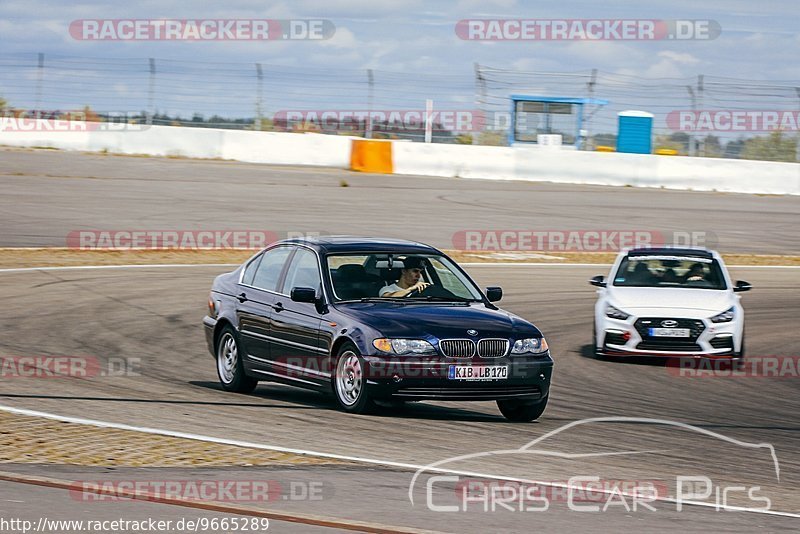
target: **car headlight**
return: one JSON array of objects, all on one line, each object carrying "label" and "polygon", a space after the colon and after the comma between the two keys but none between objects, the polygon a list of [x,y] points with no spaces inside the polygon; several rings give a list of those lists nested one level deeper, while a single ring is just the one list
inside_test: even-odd
[{"label": "car headlight", "polygon": [[627,320],[630,316],[630,315],[615,307],[609,304],[608,303],[605,312],[606,317],[622,320]]},{"label": "car headlight", "polygon": [[544,337],[540,338],[530,338],[518,340],[514,343],[511,353],[514,354],[525,354],[529,353],[534,354],[540,354],[546,352],[549,348],[549,347]]},{"label": "car headlight", "polygon": [[424,340],[408,339],[392,339],[381,338],[373,340],[373,346],[382,352],[393,353],[400,355],[415,354],[413,355],[432,354],[436,353],[434,347],[428,342]]},{"label": "car headlight", "polygon": [[710,320],[714,323],[720,323],[729,322],[733,320],[735,316],[735,311],[734,307],[729,308],[729,309],[714,316]]}]

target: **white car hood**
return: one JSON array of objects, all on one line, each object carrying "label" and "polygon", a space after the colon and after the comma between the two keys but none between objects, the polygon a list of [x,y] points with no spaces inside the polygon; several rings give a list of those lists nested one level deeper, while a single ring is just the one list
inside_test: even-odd
[{"label": "white car hood", "polygon": [[664,288],[613,287],[609,292],[608,297],[611,304],[625,311],[630,310],[643,310],[674,309],[693,310],[711,312],[722,312],[734,305],[735,301],[731,293],[725,290],[719,290],[679,288]]}]

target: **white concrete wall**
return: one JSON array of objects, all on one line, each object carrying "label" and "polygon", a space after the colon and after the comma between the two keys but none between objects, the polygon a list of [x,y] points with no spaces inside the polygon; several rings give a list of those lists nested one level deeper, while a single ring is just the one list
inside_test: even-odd
[{"label": "white concrete wall", "polygon": [[329,166],[349,168],[351,137],[314,134],[298,134],[203,128],[153,126],[124,131],[47,131],[43,128],[36,131],[0,131],[0,145],[27,147],[38,146],[85,151],[104,151],[125,154],[146,154],[158,156],[181,156],[199,158],[219,158],[258,163]]},{"label": "white concrete wall", "polygon": [[533,146],[497,147],[477,147],[457,145],[426,145],[419,143],[395,143],[394,158],[395,173],[449,177],[543,181],[563,183],[610,185],[627,185],[675,189],[772,194],[800,194],[800,164],[712,158],[698,158],[615,153],[585,152]]},{"label": "white concrete wall", "polygon": [[[800,194],[800,164],[669,156],[587,152],[532,146],[496,147],[413,143],[400,141],[393,143],[395,173],[448,177],[543,181],[562,183],[638,186],[769,194]],[[100,151],[128,154],[170,155],[203,158],[221,158],[255,163],[322,166],[349,168],[352,137],[340,136],[161,126],[154,126],[138,131],[10,131],[0,129],[0,145],[28,147],[43,146],[67,150]]]}]

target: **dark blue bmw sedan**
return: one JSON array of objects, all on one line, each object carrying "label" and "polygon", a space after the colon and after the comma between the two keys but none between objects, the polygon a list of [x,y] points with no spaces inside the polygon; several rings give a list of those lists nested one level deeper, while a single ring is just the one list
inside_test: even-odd
[{"label": "dark blue bmw sedan", "polygon": [[492,304],[502,297],[501,287],[488,287],[483,293],[461,267],[441,251],[420,243],[388,239],[349,237],[283,240],[258,253],[234,271],[215,278],[209,300],[209,313],[203,320],[209,349],[216,361],[218,375],[224,390],[245,393],[252,391],[261,379],[333,393],[343,410],[354,413],[368,413],[376,407],[376,401],[454,400],[459,401],[494,400],[505,417],[514,421],[532,421],[541,416],[547,404],[553,363],[545,337],[533,324]]}]

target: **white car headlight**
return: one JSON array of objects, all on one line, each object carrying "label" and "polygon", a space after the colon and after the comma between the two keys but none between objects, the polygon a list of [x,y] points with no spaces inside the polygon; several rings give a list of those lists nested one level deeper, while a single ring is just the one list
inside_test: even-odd
[{"label": "white car headlight", "polygon": [[511,353],[514,354],[541,354],[550,349],[544,337],[540,338],[530,338],[518,340],[514,343]]},{"label": "white car headlight", "polygon": [[731,306],[731,308],[712,317],[709,319],[714,323],[720,323],[729,322],[733,320],[735,316],[735,308]]},{"label": "white car headlight", "polygon": [[424,340],[410,339],[392,339],[381,338],[373,340],[373,346],[379,350],[385,352],[394,353],[400,355],[406,355],[411,354],[416,355],[431,354],[435,354],[435,349],[430,343]]},{"label": "white car headlight", "polygon": [[607,303],[605,314],[607,317],[622,320],[627,320],[630,316],[630,315],[615,307]]}]

